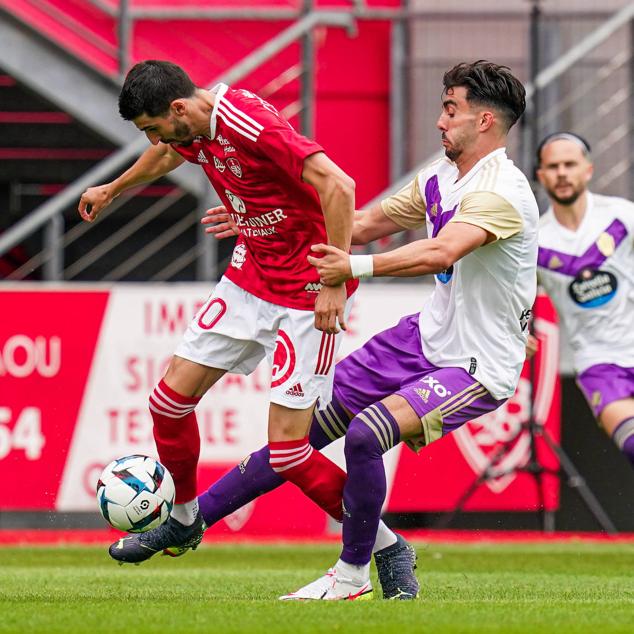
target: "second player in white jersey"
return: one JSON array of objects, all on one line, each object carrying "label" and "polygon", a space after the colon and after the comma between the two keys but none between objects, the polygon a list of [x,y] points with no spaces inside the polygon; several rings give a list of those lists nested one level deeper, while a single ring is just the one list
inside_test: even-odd
[{"label": "second player in white jersey", "polygon": [[589,144],[581,137],[571,132],[556,132],[546,137],[537,149],[537,175],[549,197],[551,206],[541,221],[539,242],[538,271],[540,282],[551,298],[564,325],[573,351],[577,383],[599,423],[634,467],[634,204],[624,199],[593,194],[586,189],[593,173]]},{"label": "second player in white jersey", "polygon": [[580,373],[596,363],[611,363],[626,367],[634,367],[634,204],[626,199],[588,193],[586,212],[579,227],[574,231],[558,223],[551,206],[540,221],[538,272],[540,282],[553,301],[566,328],[574,356],[575,372]]}]

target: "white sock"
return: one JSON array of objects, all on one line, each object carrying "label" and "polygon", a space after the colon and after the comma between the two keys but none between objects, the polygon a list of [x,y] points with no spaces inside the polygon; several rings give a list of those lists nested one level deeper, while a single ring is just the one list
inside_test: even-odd
[{"label": "white sock", "polygon": [[397,542],[397,537],[395,533],[389,529],[385,523],[381,520],[379,524],[375,543],[372,552],[374,553],[387,547]]},{"label": "white sock", "polygon": [[196,498],[189,502],[181,504],[175,504],[172,509],[171,516],[183,525],[188,526],[193,524],[198,512],[198,499]]},{"label": "white sock", "polygon": [[341,577],[350,578],[355,585],[362,585],[368,581],[370,577],[370,562],[363,565],[350,564],[339,559],[335,566],[335,570],[343,576]]}]

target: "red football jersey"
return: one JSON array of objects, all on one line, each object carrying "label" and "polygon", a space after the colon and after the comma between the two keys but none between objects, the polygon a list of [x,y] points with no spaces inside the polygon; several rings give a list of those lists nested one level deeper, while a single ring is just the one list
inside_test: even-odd
[{"label": "red football jersey", "polygon": [[[210,121],[211,138],[197,137],[189,147],[172,145],[173,149],[190,162],[199,164],[203,168],[216,192],[241,231],[225,276],[237,285],[256,296],[272,303],[292,308],[312,310],[320,286],[318,273],[307,261],[311,245],[328,241],[319,197],[314,188],[302,180],[303,163],[308,156],[323,151],[321,146],[297,133],[274,107],[249,91],[232,89],[221,83],[216,89],[215,102]],[[357,287],[355,280],[348,283],[348,296]]]}]

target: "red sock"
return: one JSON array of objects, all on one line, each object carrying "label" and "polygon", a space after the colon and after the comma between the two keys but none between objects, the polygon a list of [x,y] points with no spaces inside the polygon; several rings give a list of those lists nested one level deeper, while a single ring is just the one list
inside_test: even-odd
[{"label": "red sock", "polygon": [[346,476],[344,471],[318,451],[311,447],[307,437],[299,440],[276,442],[269,442],[270,456],[270,462],[272,469],[282,477],[298,486],[305,494],[336,520],[341,521],[343,517],[342,502],[343,492]]},{"label": "red sock", "polygon": [[201,397],[184,397],[168,387],[162,379],[149,397],[149,406],[154,425],[153,432],[160,460],[170,472],[174,480],[176,493],[175,503],[184,503],[195,499],[197,494],[197,467],[200,450],[200,436],[194,409]]}]

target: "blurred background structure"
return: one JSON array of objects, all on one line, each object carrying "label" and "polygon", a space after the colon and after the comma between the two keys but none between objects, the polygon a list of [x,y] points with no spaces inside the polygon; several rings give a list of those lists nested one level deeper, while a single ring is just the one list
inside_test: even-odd
[{"label": "blurred background structure", "polygon": [[[362,206],[405,183],[424,163],[438,155],[440,134],[434,126],[440,110],[443,72],[458,62],[485,59],[508,65],[528,88],[528,111],[510,135],[509,155],[531,177],[536,142],[547,133],[565,128],[583,136],[592,144],[596,175],[591,190],[634,199],[634,1],[623,0],[493,0],[485,5],[467,0],[159,0],[0,0],[0,279],[12,282],[207,282],[219,279],[231,256],[233,240],[217,242],[202,233],[198,220],[217,201],[202,171],[187,163],[166,178],[121,195],[95,224],[82,223],[75,209],[84,188],[109,181],[128,167],[147,146],[147,138],[118,116],[117,97],[126,71],[142,59],[168,59],[184,67],[198,85],[210,87],[220,81],[255,92],[275,105],[300,131],[316,139],[357,182],[357,206]],[[594,463],[588,478],[599,497],[611,497],[615,504],[607,506],[619,528],[634,529],[631,496],[634,477],[618,451],[597,429],[571,378],[563,380],[563,437],[568,453]],[[591,529],[594,522],[564,489],[561,502],[569,511],[558,527]],[[0,319],[14,309],[5,295],[0,295]],[[0,434],[0,466],[8,453],[7,434]],[[426,519],[411,513],[408,520],[425,526]],[[0,352],[11,332],[1,331]],[[6,374],[0,357],[0,383]],[[150,386],[140,385],[142,400]]]},{"label": "blurred background structure", "polygon": [[484,58],[509,65],[528,86],[530,100],[527,115],[513,134],[509,153],[530,174],[536,140],[554,129],[569,129],[589,138],[597,172],[594,190],[627,197],[634,195],[632,123],[634,115],[633,3],[617,0],[506,0],[475,9],[470,1],[390,0],[235,0],[231,3],[198,0],[0,0],[0,158],[3,168],[0,174],[0,251],[4,276],[9,279],[159,281],[214,280],[225,267],[232,245],[202,239],[197,222],[205,206],[214,202],[206,182],[193,166],[183,166],[171,178],[121,197],[97,227],[81,224],[75,210],[78,195],[88,185],[106,182],[130,163],[146,144],[130,123],[120,120],[115,102],[122,79],[132,63],[149,58],[169,59],[184,66],[200,86],[212,85],[221,80],[253,90],[276,105],[305,135],[314,136],[357,182],[360,206],[437,153],[439,136],[436,127],[443,72],[458,61]]}]

